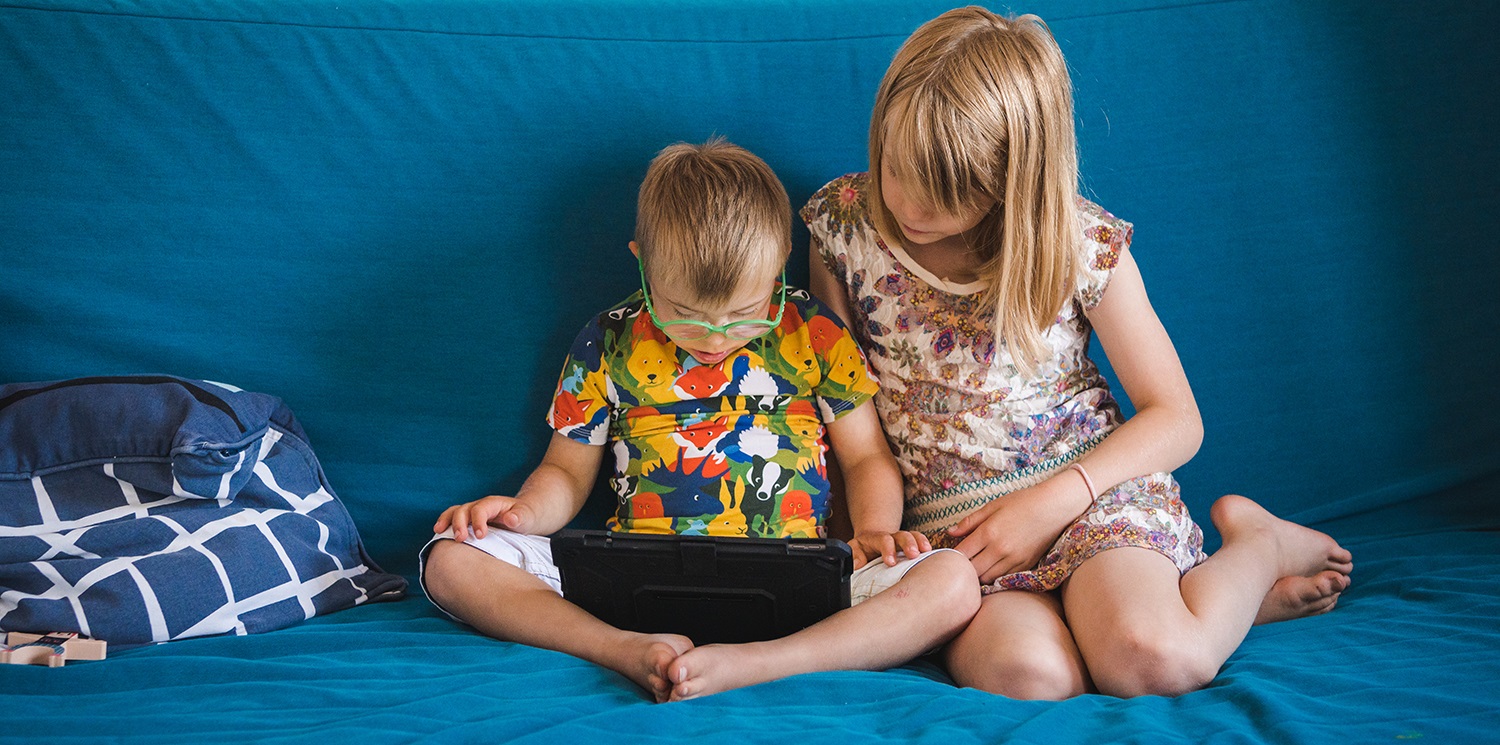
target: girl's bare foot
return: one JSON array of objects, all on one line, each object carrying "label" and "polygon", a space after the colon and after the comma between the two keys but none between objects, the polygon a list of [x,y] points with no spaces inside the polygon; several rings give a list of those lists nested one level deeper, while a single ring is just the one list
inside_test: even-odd
[{"label": "girl's bare foot", "polygon": [[685,653],[672,662],[669,671],[672,686],[670,700],[675,701],[689,699],[773,680],[785,676],[785,672],[774,670],[768,655],[759,653],[756,644],[720,644],[697,647]]},{"label": "girl's bare foot", "polygon": [[1328,612],[1336,606],[1340,593],[1350,585],[1349,574],[1329,569],[1312,577],[1289,576],[1279,579],[1263,600],[1254,622],[1257,625],[1299,618]]},{"label": "girl's bare foot", "polygon": [[617,655],[607,666],[649,691],[658,703],[666,701],[672,692],[672,684],[668,675],[670,664],[684,653],[693,649],[693,643],[685,636],[666,634],[638,634],[628,632],[627,640],[617,648]]},{"label": "girl's bare foot", "polygon": [[1326,534],[1276,517],[1253,501],[1239,495],[1225,495],[1212,506],[1211,517],[1226,541],[1260,536],[1274,541],[1281,576],[1264,598],[1254,623],[1260,624],[1292,619],[1326,612],[1335,606],[1339,596],[1350,584],[1349,574],[1352,570],[1352,555]]}]

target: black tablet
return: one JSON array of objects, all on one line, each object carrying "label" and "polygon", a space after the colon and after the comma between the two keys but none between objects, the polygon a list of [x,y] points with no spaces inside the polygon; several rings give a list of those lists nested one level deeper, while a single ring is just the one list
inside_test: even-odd
[{"label": "black tablet", "polygon": [[692,639],[695,644],[751,642],[782,637],[805,628],[850,605],[851,550],[843,541],[814,539],[777,539],[633,534],[598,531],[565,530],[550,537],[553,559],[560,571],[564,596],[600,619],[622,629],[651,633],[678,633]]}]

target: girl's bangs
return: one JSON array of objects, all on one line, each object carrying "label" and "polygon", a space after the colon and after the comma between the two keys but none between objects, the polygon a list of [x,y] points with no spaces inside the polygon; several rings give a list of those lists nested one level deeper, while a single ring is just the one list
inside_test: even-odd
[{"label": "girl's bangs", "polygon": [[980,142],[959,112],[936,101],[940,96],[926,95],[919,103],[914,96],[899,104],[893,102],[885,117],[882,161],[901,183],[907,195],[922,206],[946,214],[965,214],[973,211],[980,205],[997,201],[999,196],[986,186],[991,179],[984,173],[988,146]]}]

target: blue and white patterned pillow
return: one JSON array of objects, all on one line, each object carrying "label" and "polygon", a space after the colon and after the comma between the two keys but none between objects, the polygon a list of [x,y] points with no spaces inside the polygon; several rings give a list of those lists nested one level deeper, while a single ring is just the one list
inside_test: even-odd
[{"label": "blue and white patterned pillow", "polygon": [[382,572],[366,555],[351,517],[330,488],[301,427],[280,399],[216,383],[165,376],[126,376],[0,386],[0,631],[73,631],[115,643],[145,643],[224,633],[248,634],[284,627],[308,618],[370,601],[401,597],[407,585],[403,578]]}]

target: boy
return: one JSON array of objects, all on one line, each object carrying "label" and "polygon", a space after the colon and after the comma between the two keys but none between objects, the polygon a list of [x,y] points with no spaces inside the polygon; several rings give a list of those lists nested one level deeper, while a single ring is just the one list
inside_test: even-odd
[{"label": "boy", "polygon": [[[806,293],[777,282],[790,252],[790,204],[783,187],[763,160],[720,139],[701,146],[674,144],[655,157],[640,189],[634,253],[639,262],[643,291],[597,317],[577,336],[547,419],[555,432],[548,450],[515,497],[493,496],[445,510],[433,528],[437,535],[424,551],[422,582],[435,605],[493,637],[573,654],[615,670],[653,693],[657,701],[685,699],[804,672],[835,669],[881,669],[902,663],[945,642],[968,622],[980,604],[973,567],[956,551],[933,551],[922,535],[900,531],[902,481],[869,400],[877,388],[849,331]],[[607,526],[616,531],[773,537],[822,537],[826,511],[825,428],[842,464],[855,536],[850,542],[857,570],[850,584],[855,606],[786,638],[752,644],[695,646],[687,637],[616,630],[563,599],[546,536],[564,527],[582,508],[607,447],[613,450],[619,506]]]}]

